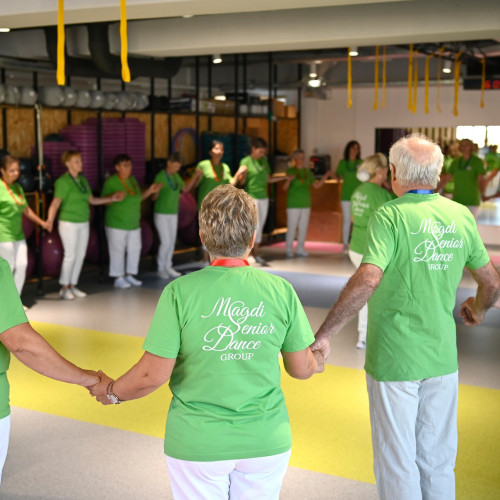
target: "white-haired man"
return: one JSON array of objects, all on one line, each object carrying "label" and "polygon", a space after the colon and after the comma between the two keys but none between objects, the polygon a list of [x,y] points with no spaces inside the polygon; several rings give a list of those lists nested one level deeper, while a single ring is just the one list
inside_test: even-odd
[{"label": "white-haired man", "polygon": [[320,350],[326,360],[329,350],[329,340],[369,300],[368,330],[365,366],[370,405],[375,474],[380,498],[390,500],[455,499],[454,469],[457,447],[457,427],[456,422],[458,383],[456,327],[453,315],[457,289],[466,265],[479,285],[476,296],[468,298],[461,306],[460,315],[466,325],[477,325],[483,321],[486,311],[495,301],[500,287],[500,277],[491,262],[478,233],[474,218],[466,207],[434,193],[443,163],[443,156],[438,146],[421,135],[412,135],[400,140],[392,146],[389,156],[393,189],[399,198],[385,204],[371,216],[368,227],[366,246],[361,266],[349,281],[318,332],[312,350]]}]

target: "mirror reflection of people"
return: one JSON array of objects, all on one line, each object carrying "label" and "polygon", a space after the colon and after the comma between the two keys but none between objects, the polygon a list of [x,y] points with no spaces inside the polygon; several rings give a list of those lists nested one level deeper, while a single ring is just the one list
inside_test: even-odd
[{"label": "mirror reflection of people", "polygon": [[296,255],[299,257],[309,257],[305,249],[305,243],[309,222],[311,207],[311,197],[310,186],[318,190],[330,176],[330,172],[325,173],[321,179],[316,179],[306,164],[305,152],[301,149],[297,149],[292,154],[292,166],[286,171],[287,179],[283,185],[283,190],[287,191],[287,223],[286,246],[285,254],[287,258],[293,257],[293,243],[297,234],[297,242]]},{"label": "mirror reflection of people", "polygon": [[0,186],[0,254],[10,265],[18,293],[21,294],[25,281],[28,262],[28,254],[27,245],[22,225],[22,217],[24,216],[45,229],[50,229],[50,224],[46,221],[42,220],[28,205],[23,188],[16,182],[20,174],[19,160],[11,155],[4,155],[0,162],[1,181]]},{"label": "mirror reflection of people", "polygon": [[172,259],[175,248],[177,234],[179,203],[181,193],[189,192],[193,186],[198,182],[202,174],[201,170],[196,170],[195,175],[185,183],[178,172],[182,166],[183,159],[181,153],[175,152],[168,157],[166,167],[159,172],[154,179],[154,183],[163,185],[162,188],[156,193],[151,196],[154,201],[154,222],[157,229],[160,241],[157,258],[158,274],[162,279],[173,279],[182,275],[172,267]]},{"label": "mirror reflection of people", "polygon": [[269,208],[268,184],[287,180],[287,177],[271,177],[271,169],[267,157],[267,142],[261,138],[253,138],[251,142],[251,154],[243,158],[240,162],[240,166],[234,177],[234,185],[244,185],[245,190],[253,197],[257,205],[258,220],[255,244],[252,253],[256,262],[262,265],[266,265],[265,259],[260,256],[259,250],[262,239],[262,235]]},{"label": "mirror reflection of people", "polygon": [[138,182],[132,174],[132,160],[126,153],[115,156],[113,163],[116,173],[107,178],[103,187],[101,196],[104,198],[120,191],[125,195],[123,199],[106,206],[105,217],[105,230],[108,243],[109,257],[109,274],[114,280],[114,287],[123,289],[133,286],[141,286],[142,282],[135,276],[138,274],[142,243],[140,223],[141,213],[141,201],[162,189],[162,185],[154,183],[142,192]]},{"label": "mirror reflection of people", "polygon": [[347,143],[344,150],[343,158],[339,162],[335,174],[336,178],[343,180],[341,191],[342,223],[342,240],[344,247],[344,251],[348,251],[348,245],[351,228],[350,205],[351,196],[356,188],[361,184],[357,177],[357,171],[362,161],[360,144],[357,141],[353,140]]},{"label": "mirror reflection of people", "polygon": [[100,380],[95,372],[79,368],[60,355],[33,329],[28,321],[8,264],[4,259],[0,258],[0,301],[2,305],[0,309],[0,478],[7,454],[11,421],[9,399],[10,388],[7,373],[9,366],[11,353],[22,363],[33,370],[52,379],[88,387],[96,384]]},{"label": "mirror reflection of people", "polygon": [[124,191],[118,191],[103,198],[95,197],[87,180],[82,174],[83,166],[81,152],[74,150],[68,150],[62,155],[61,162],[67,167],[67,172],[57,179],[54,186],[54,196],[49,208],[47,219],[52,229],[56,216],[59,210],[58,225],[58,230],[64,250],[64,254],[59,281],[61,286],[60,295],[61,299],[70,300],[77,298],[84,298],[87,294],[77,287],[88,244],[89,236],[90,205],[103,205],[122,200],[125,196]]},{"label": "mirror reflection of people", "polygon": [[165,451],[171,486],[175,500],[240,498],[277,500],[290,455],[291,445],[291,430],[280,382],[279,354],[282,354],[285,371],[294,378],[307,379],[316,371],[316,361],[308,346],[314,338],[305,313],[291,285],[280,277],[249,266],[247,259],[255,239],[257,212],[253,199],[243,190],[225,184],[214,189],[204,199],[200,213],[200,236],[210,254],[211,262],[209,266],[170,282],[162,293],[144,345],[145,352],[137,364],[115,381],[100,372],[102,382],[90,390],[102,404],[117,403],[146,396],[169,380],[173,396],[168,413],[165,436]]}]

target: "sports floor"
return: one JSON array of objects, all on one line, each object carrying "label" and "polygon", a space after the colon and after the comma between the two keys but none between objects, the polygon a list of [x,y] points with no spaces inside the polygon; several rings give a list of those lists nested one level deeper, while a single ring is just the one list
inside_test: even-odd
[{"label": "sports floor", "polygon": [[[163,454],[162,437],[170,393],[167,385],[145,399],[116,406],[103,407],[90,398],[84,389],[59,383],[35,374],[13,359],[10,370],[12,415],[11,441],[0,492],[0,498],[5,500],[52,499],[115,499],[119,500],[170,499],[169,481]],[[368,402],[363,368],[364,352],[356,349],[356,321],[352,321],[334,340],[326,371],[307,381],[296,381],[283,374],[283,386],[290,414],[294,440],[290,465],[280,497],[285,500],[360,499],[369,500],[378,498],[373,477]],[[66,357],[86,368],[101,369],[116,378],[142,356],[141,346],[165,281],[159,280],[153,271],[153,261],[142,262],[143,288],[115,290],[109,281],[99,282],[99,273],[95,268],[82,277],[81,288],[90,293],[86,299],[64,301],[58,300],[56,279],[44,283],[44,297],[37,296],[35,285],[27,285],[23,299],[31,307],[27,315],[37,330]],[[459,450],[456,469],[458,499],[500,499],[500,309],[489,310],[484,326],[466,329],[457,319],[460,370],[459,429]],[[269,266],[261,269],[283,276],[293,284],[305,308],[312,326],[316,330],[354,269],[347,256],[327,245],[308,243],[309,258],[284,259],[283,243],[262,248],[262,255],[268,259]],[[475,293],[475,284],[466,270],[457,297],[457,304]],[[500,247],[489,245],[489,251],[499,266]],[[189,272],[195,269],[194,265],[182,264],[179,269]]]}]

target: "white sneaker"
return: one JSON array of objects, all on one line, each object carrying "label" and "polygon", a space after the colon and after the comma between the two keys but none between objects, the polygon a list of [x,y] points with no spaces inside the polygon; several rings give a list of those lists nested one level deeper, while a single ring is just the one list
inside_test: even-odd
[{"label": "white sneaker", "polygon": [[127,275],[126,274],[125,279],[130,285],[138,287],[138,286],[142,286],[143,282],[135,278],[131,275]]},{"label": "white sneaker", "polygon": [[114,282],[114,287],[122,289],[126,289],[131,287],[132,285],[123,277],[118,277],[120,278],[116,278]]},{"label": "white sneaker", "polygon": [[356,348],[362,350],[366,349],[366,342],[362,340],[361,340],[356,344]]},{"label": "white sneaker", "polygon": [[300,250],[302,251],[297,251],[296,254],[298,257],[308,257],[309,255],[309,253],[304,250]]},{"label": "white sneaker", "polygon": [[84,292],[75,287],[71,287],[70,289],[75,298],[85,298],[87,295],[88,294]]},{"label": "white sneaker", "polygon": [[172,268],[168,268],[167,271],[167,272],[170,276],[170,277],[174,279],[179,277],[182,276],[182,273],[179,272]]},{"label": "white sneaker", "polygon": [[159,270],[158,272],[158,276],[162,279],[171,279],[171,277],[168,271],[166,270]]},{"label": "white sneaker", "polygon": [[61,289],[59,293],[60,298],[64,300],[74,300],[75,298],[75,296],[69,288],[65,288],[67,289]]},{"label": "white sneaker", "polygon": [[288,258],[293,258],[294,256],[293,252],[291,251],[286,251],[285,253],[285,257]]}]

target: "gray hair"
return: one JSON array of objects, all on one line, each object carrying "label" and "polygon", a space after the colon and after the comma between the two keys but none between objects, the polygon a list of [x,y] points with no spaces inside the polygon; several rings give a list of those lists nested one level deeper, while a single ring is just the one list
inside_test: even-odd
[{"label": "gray hair", "polygon": [[373,178],[376,174],[378,169],[388,168],[388,162],[386,156],[382,153],[377,153],[364,159],[358,169],[357,175],[358,179],[365,182]]},{"label": "gray hair", "polygon": [[418,185],[429,186],[434,188],[438,185],[439,178],[443,165],[444,158],[440,147],[423,134],[415,133],[400,139],[392,146],[389,152],[389,161],[394,167],[397,179],[402,187],[409,187]]},{"label": "gray hair", "polygon": [[211,256],[234,257],[241,257],[249,247],[257,225],[257,208],[254,199],[243,190],[230,185],[221,185],[212,190],[203,200],[199,214],[199,223],[201,239]]}]

